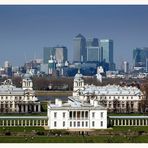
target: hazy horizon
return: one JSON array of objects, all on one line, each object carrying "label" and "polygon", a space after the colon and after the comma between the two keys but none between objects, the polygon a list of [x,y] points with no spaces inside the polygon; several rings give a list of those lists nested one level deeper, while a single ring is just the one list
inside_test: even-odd
[{"label": "hazy horizon", "polygon": [[123,60],[128,60],[131,64],[132,60],[132,49],[138,47],[148,47],[148,40],[147,36],[148,32],[147,25],[148,27],[148,5],[93,5],[30,5],[9,5],[11,6],[0,5],[0,49],[1,53],[0,60],[0,66],[3,66],[5,60],[7,60],[15,66],[20,66],[26,61],[33,59],[34,57],[39,58],[43,58],[43,47],[50,47],[60,45],[66,46],[68,49],[68,59],[72,59],[73,49],[73,39],[77,34],[81,33],[86,39],[91,38],[96,38],[101,39],[108,38],[113,39],[114,43],[114,60],[117,65],[120,65]]}]

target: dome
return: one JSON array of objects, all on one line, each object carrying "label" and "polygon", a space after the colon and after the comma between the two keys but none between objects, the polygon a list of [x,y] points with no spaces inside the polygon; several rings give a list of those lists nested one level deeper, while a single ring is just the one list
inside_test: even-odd
[{"label": "dome", "polygon": [[80,70],[77,71],[79,72],[75,75],[75,79],[80,79],[84,76],[80,73]]},{"label": "dome", "polygon": [[31,75],[27,73],[26,74],[25,73],[23,77],[25,78],[23,79],[30,79]]}]

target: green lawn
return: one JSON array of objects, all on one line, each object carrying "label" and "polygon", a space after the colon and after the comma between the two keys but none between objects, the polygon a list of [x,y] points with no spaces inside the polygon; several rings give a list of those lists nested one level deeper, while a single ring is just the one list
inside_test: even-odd
[{"label": "green lawn", "polygon": [[30,137],[32,136],[27,137],[19,136],[21,137],[4,136],[2,137],[0,137],[0,143],[148,143],[148,136],[136,136],[132,137],[126,136],[83,136],[76,136],[54,137],[40,136]]},{"label": "green lawn", "polygon": [[117,126],[112,128],[114,132],[115,131],[143,131],[148,132],[148,126],[132,126],[134,127],[128,126]]},{"label": "green lawn", "polygon": [[42,127],[0,127],[0,132],[4,131],[17,132],[24,132],[24,130],[27,132],[31,132],[32,130],[39,131],[44,131],[46,130]]}]

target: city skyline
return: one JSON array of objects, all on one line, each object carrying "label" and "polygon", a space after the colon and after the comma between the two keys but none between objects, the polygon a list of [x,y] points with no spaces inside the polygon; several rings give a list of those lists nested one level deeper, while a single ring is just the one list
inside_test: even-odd
[{"label": "city skyline", "polygon": [[1,52],[0,65],[3,65],[5,60],[7,60],[14,65],[21,65],[25,62],[30,60],[34,58],[43,58],[43,47],[50,47],[59,45],[66,46],[68,50],[68,59],[71,59],[73,54],[73,38],[80,33],[87,39],[97,38],[100,39],[112,39],[114,42],[114,62],[119,66],[123,61],[127,60],[131,65],[132,59],[132,50],[137,47],[148,47],[147,31],[148,21],[147,19],[148,15],[148,5],[131,6],[117,5],[118,6],[110,5],[103,6],[99,5],[80,5],[56,6],[52,5],[34,6],[4,6],[0,5],[0,17],[1,21],[0,26],[0,50]]}]

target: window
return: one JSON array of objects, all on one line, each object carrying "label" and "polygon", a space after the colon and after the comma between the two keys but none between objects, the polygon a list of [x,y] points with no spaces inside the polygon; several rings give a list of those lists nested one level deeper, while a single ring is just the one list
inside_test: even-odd
[{"label": "window", "polygon": [[84,127],[84,122],[82,120],[82,127]]},{"label": "window", "polygon": [[72,118],[72,111],[69,112],[69,117]]},{"label": "window", "polygon": [[95,122],[93,120],[92,122],[92,127],[96,126],[95,125]]},{"label": "window", "polygon": [[92,112],[92,116],[94,119],[95,115],[95,112]]},{"label": "window", "polygon": [[55,111],[54,113],[54,118],[58,117],[57,116],[57,113]]},{"label": "window", "polygon": [[103,121],[101,121],[101,127],[103,127]]},{"label": "window", "polygon": [[88,118],[88,111],[85,112],[85,117]]},{"label": "window", "polygon": [[65,127],[65,121],[63,121],[63,127]]},{"label": "window", "polygon": [[65,118],[65,114],[67,113],[63,112],[63,118]]},{"label": "window", "polygon": [[54,123],[54,127],[56,127],[57,126],[57,122],[55,121]]},{"label": "window", "polygon": [[80,122],[77,122],[77,127],[80,127]]},{"label": "window", "polygon": [[103,118],[103,112],[101,112],[101,118]]},{"label": "window", "polygon": [[88,122],[87,123],[86,121],[85,126],[88,127]]},{"label": "window", "polygon": [[70,122],[70,127],[72,127],[72,122]]},{"label": "window", "polygon": [[74,122],[74,127],[76,127],[76,122]]}]

